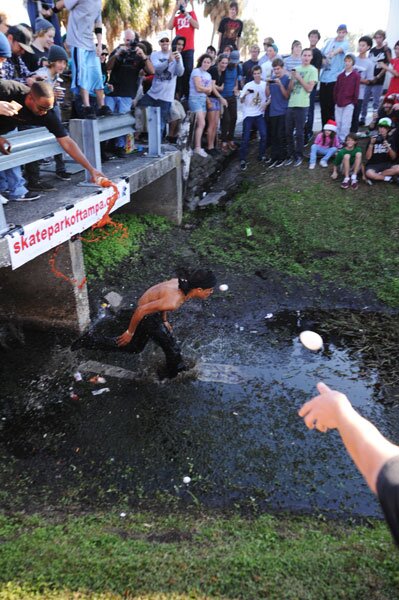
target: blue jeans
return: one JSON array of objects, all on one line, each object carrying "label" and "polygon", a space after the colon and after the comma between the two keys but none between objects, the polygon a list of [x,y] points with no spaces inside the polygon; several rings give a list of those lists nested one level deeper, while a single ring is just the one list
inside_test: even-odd
[{"label": "blue jeans", "polygon": [[311,147],[310,160],[310,164],[315,164],[317,159],[317,155],[321,155],[323,156],[325,161],[328,162],[329,159],[337,152],[337,148],[335,147],[328,148],[318,145],[314,144],[313,143]]},{"label": "blue jeans", "polygon": [[146,106],[158,107],[160,108],[161,126],[161,140],[163,135],[163,134],[167,121],[171,105],[171,102],[166,101],[158,99],[155,99],[147,93],[139,100],[137,105],[141,107],[148,107]]},{"label": "blue jeans", "polygon": [[[114,113],[118,114],[127,113],[130,111],[132,103],[132,98],[128,97],[109,96],[105,96],[104,102]],[[126,140],[126,136],[121,136],[115,139],[115,144],[117,148],[125,148]]]},{"label": "blue jeans", "polygon": [[18,198],[24,196],[28,191],[27,187],[25,187],[25,179],[23,178],[21,168],[18,166],[0,172],[0,193],[4,192],[8,190],[10,199]]},{"label": "blue jeans", "polygon": [[310,94],[309,99],[310,103],[305,127],[305,134],[306,138],[310,138],[312,136],[313,132],[314,113],[315,101],[317,93],[317,86],[315,86]]},{"label": "blue jeans", "polygon": [[0,172],[0,193],[1,193],[7,190],[9,191],[9,198],[12,199],[18,198],[23,196],[29,191],[25,186],[25,180],[22,175],[20,166],[5,170]]},{"label": "blue jeans", "polygon": [[379,106],[381,94],[383,89],[383,85],[369,85],[371,86],[366,86],[363,101],[361,112],[361,120],[366,121],[369,100],[372,98],[373,102],[372,107],[373,105],[373,112],[377,112]]},{"label": "blue jeans", "polygon": [[249,116],[244,119],[243,123],[243,127],[242,142],[240,148],[240,160],[245,161],[247,156],[251,133],[252,128],[254,127],[258,130],[260,135],[259,152],[259,159],[265,155],[266,147],[266,126],[264,116],[263,114],[256,116]]},{"label": "blue jeans", "polygon": [[303,156],[304,140],[304,129],[308,108],[297,107],[287,108],[286,119],[286,128],[287,150],[287,157],[302,158]]},{"label": "blue jeans", "polygon": [[184,68],[184,72],[182,76],[182,91],[186,98],[189,96],[189,84],[190,76],[194,66],[194,50],[184,50],[181,52]]}]

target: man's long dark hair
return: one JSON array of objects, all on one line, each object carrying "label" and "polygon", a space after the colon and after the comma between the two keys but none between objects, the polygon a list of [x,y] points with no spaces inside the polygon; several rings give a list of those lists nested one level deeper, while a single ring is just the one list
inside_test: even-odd
[{"label": "man's long dark hair", "polygon": [[178,278],[179,284],[179,288],[187,295],[191,289],[199,288],[204,289],[214,288],[216,285],[216,278],[213,272],[209,270],[199,269],[189,271],[181,271]]}]

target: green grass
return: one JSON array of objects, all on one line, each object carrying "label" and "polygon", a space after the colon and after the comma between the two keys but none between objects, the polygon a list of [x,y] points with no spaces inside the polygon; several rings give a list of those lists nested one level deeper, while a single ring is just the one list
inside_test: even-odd
[{"label": "green grass", "polygon": [[[107,270],[115,268],[121,261],[127,257],[138,257],[142,241],[146,238],[147,244],[159,234],[169,230],[171,226],[164,218],[155,216],[118,215],[113,217],[113,220],[124,225],[127,229],[128,235],[124,239],[118,230],[114,234],[109,226],[102,232],[97,230],[93,235],[103,237],[100,241],[92,243],[83,243],[85,265],[89,277],[94,276],[103,277]],[[92,235],[90,230],[83,235],[83,239],[89,239]]]},{"label": "green grass", "polygon": [[0,600],[42,598],[49,599],[96,598],[100,599],[123,598],[173,599],[182,598],[246,598],[306,599],[369,598],[375,600],[397,598],[399,579],[397,555],[384,524],[375,521],[366,526],[330,522],[316,518],[263,515],[253,520],[237,516],[176,515],[162,516],[151,513],[139,513],[122,518],[117,514],[68,517],[58,520],[35,516],[0,517]]},{"label": "green grass", "polygon": [[[262,175],[254,169],[250,180],[244,182],[243,190],[226,209],[224,213],[213,211],[197,230],[193,232],[192,243],[198,250],[207,259],[244,272],[270,267],[291,275],[310,278],[317,274],[322,275],[325,281],[336,281],[338,285],[347,285],[356,288],[370,288],[384,301],[393,306],[399,306],[399,187],[394,184],[382,184],[369,187],[361,183],[358,191],[340,189],[339,183],[330,180],[325,170],[319,169],[311,173],[304,167],[298,170],[283,169]],[[248,238],[245,230],[248,225],[252,228],[253,236]]]}]

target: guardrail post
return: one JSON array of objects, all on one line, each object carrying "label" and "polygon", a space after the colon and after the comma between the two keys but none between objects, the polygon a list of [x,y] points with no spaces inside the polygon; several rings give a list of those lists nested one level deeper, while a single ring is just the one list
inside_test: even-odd
[{"label": "guardrail post", "polygon": [[156,157],[161,156],[161,126],[160,107],[146,107],[147,122],[148,132],[148,156],[152,157]]},{"label": "guardrail post", "polygon": [[0,203],[0,235],[2,235],[8,232],[10,228],[9,227],[6,220],[5,216],[4,209],[3,205]]},{"label": "guardrail post", "polygon": [[[95,119],[71,119],[69,125],[70,136],[77,144],[89,162],[98,170],[102,170],[101,159],[100,144],[98,124]],[[85,181],[79,185],[86,185],[84,186],[92,185],[90,173],[85,169]]]}]

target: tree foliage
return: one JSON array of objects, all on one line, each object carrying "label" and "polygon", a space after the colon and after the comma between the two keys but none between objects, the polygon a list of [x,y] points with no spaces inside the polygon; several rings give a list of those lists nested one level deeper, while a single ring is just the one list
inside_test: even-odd
[{"label": "tree foliage", "polygon": [[156,31],[160,30],[165,27],[167,18],[169,15],[174,4],[173,0],[103,0],[103,19],[106,29],[108,45],[112,48],[115,40],[125,28],[131,28],[138,32],[141,37],[145,37]]},{"label": "tree foliage", "polygon": [[241,47],[243,51],[246,59],[248,52],[249,48],[253,45],[258,43],[259,30],[254,20],[253,19],[243,20],[243,32],[241,38]]}]

